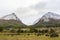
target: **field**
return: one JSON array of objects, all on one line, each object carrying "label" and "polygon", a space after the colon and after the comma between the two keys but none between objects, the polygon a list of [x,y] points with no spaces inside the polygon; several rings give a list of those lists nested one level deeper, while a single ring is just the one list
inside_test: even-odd
[{"label": "field", "polygon": [[23,34],[17,35],[6,35],[0,34],[0,40],[60,40],[60,36],[58,37],[51,37],[53,38],[43,35],[38,36],[33,33],[32,33],[29,35],[28,35],[24,33]]}]

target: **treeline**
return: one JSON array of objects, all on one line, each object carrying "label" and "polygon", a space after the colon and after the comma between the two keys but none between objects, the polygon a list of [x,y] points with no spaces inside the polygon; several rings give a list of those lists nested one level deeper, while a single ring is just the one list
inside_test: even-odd
[{"label": "treeline", "polygon": [[17,29],[15,28],[11,29],[13,28],[9,29],[11,28],[8,29],[4,28],[1,27],[0,29],[0,33],[18,33],[16,34],[20,35],[20,33],[29,33],[26,35],[30,35],[30,33],[34,33],[35,35],[39,36],[43,35],[53,37],[59,37],[59,34],[53,29],[52,28],[48,29],[39,30],[35,28],[29,28],[28,30],[28,28],[25,30],[24,31],[25,27],[24,29],[22,28]]}]

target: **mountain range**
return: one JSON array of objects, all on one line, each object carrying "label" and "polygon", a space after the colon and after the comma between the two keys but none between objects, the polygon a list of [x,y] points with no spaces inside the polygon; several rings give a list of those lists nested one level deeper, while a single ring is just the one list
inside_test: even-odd
[{"label": "mountain range", "polygon": [[[38,23],[33,23],[35,24],[31,26],[38,26],[36,27],[45,26],[54,26],[58,24],[60,24],[60,15],[57,14],[52,12],[48,12],[42,16],[37,22]],[[0,24],[1,26],[5,25],[6,26],[13,25],[17,27],[27,27],[27,25],[23,24],[19,18],[17,17],[15,13],[13,13],[8,15],[7,15],[0,18]]]}]

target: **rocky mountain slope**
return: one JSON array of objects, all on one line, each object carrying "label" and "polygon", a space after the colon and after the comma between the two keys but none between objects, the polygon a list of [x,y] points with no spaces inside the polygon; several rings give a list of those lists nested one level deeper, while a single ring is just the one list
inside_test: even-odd
[{"label": "rocky mountain slope", "polygon": [[1,19],[0,17],[0,27],[5,27],[9,26],[20,27],[25,27],[26,25],[22,23],[20,19],[17,17],[15,13],[13,13],[2,17]]},{"label": "rocky mountain slope", "polygon": [[52,12],[49,12],[47,13],[41,17],[35,25],[38,25],[36,26],[41,25],[39,26],[43,25],[42,26],[44,25],[45,26],[49,25],[47,26],[51,25],[56,26],[54,25],[60,24],[60,15],[57,14]]}]

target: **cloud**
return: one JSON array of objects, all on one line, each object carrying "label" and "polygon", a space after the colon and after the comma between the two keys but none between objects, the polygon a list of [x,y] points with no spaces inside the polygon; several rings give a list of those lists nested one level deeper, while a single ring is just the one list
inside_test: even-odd
[{"label": "cloud", "polygon": [[37,15],[38,11],[35,10],[30,8],[31,7],[26,7],[22,8],[18,8],[16,11],[16,12],[19,17],[19,14],[21,18],[22,17],[32,15]]},{"label": "cloud", "polygon": [[47,2],[47,4],[45,8],[46,11],[51,11],[55,13],[60,14],[60,0],[49,0],[49,2]]},{"label": "cloud", "polygon": [[31,6],[32,9],[39,10],[44,9],[46,6],[46,2],[39,2],[39,3]]},{"label": "cloud", "polygon": [[[30,23],[33,23],[34,21],[37,20],[39,17],[43,16],[46,13],[50,11],[58,14],[60,14],[60,0],[46,0],[46,1],[42,0],[42,1],[36,4],[32,5],[29,6],[30,7],[18,8],[16,12],[17,12],[17,15],[19,15],[19,17],[22,17],[23,19],[22,20],[25,20],[25,22],[27,22],[26,24],[28,24],[29,23],[30,24]],[[33,18],[34,20],[32,20]],[[26,20],[28,20],[28,22]],[[27,19],[25,20],[25,19]],[[36,17],[36,18],[35,18]]]},{"label": "cloud", "polygon": [[[29,24],[34,24],[32,23],[43,15],[43,9],[45,8],[46,4],[46,2],[40,2],[34,5],[30,5],[29,7],[17,8],[16,13],[20,19],[21,19],[23,23],[27,24],[31,25]],[[39,13],[40,13],[40,14],[39,15]],[[42,13],[42,14],[41,15],[41,13]],[[26,22],[26,20],[27,20],[27,21]]]},{"label": "cloud", "polygon": [[21,15],[24,16],[35,15],[39,13],[41,10],[42,12],[46,5],[46,2],[40,2],[34,5],[30,5],[29,7],[17,8],[16,13]]}]

